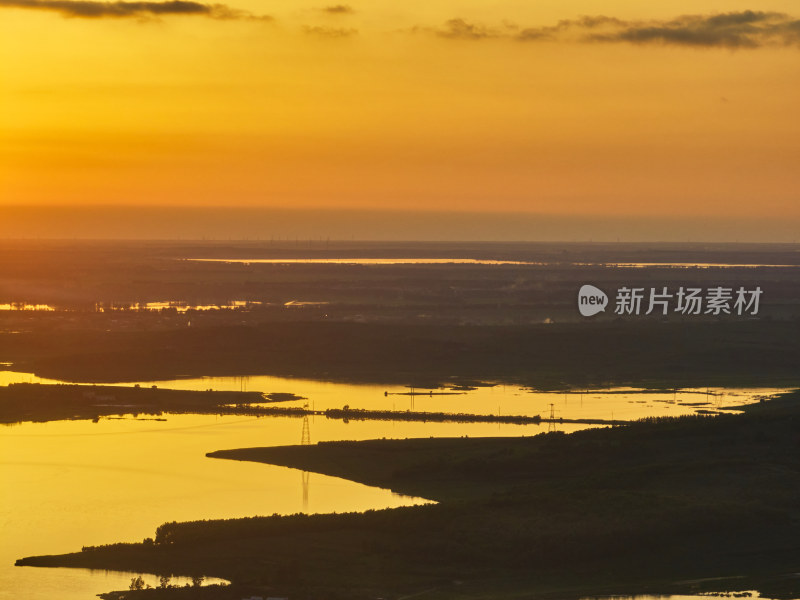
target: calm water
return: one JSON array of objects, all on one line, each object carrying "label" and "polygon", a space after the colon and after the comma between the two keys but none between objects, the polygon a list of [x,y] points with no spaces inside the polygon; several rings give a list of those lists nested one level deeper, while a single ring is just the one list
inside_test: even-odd
[{"label": "calm water", "polygon": [[52,306],[45,304],[15,303],[0,303],[0,311],[44,311],[51,312],[56,310]]},{"label": "calm water", "polygon": [[[34,600],[57,597],[69,600],[89,598],[100,592],[129,587],[131,573],[93,573],[85,570],[21,568],[11,566],[21,556],[76,551],[83,545],[139,540],[152,536],[162,522],[304,512],[342,512],[414,504],[425,500],[398,496],[388,491],[311,473],[305,486],[300,471],[261,464],[209,459],[204,454],[217,449],[301,443],[303,418],[259,418],[205,415],[167,415],[165,421],[128,418],[20,424],[0,427],[0,522],[3,534],[0,544],[0,599],[24,597]],[[451,395],[428,395],[428,390],[413,390],[422,394],[409,396],[410,389],[399,386],[359,385],[260,376],[187,379],[137,383],[165,388],[291,392],[308,398],[280,405],[308,404],[319,410],[334,407],[429,411],[549,415],[551,408],[557,417],[631,419],[651,415],[675,415],[743,403],[780,390],[686,390],[664,393],[645,393],[630,389],[560,393],[535,393],[517,386],[490,386]],[[512,425],[329,420],[321,416],[308,419],[312,443],[325,440],[423,437],[496,436],[534,435],[548,427]],[[0,371],[0,385],[25,381],[57,384],[28,374]],[[584,426],[563,424],[558,428],[570,432]]]},{"label": "calm water", "polygon": [[[302,420],[277,418],[261,419],[199,415],[172,415],[165,421],[122,419],[28,423],[0,428],[0,521],[3,531],[0,563],[0,598],[50,599],[55,588],[60,599],[90,598],[98,592],[128,588],[130,574],[93,576],[86,572],[13,567],[14,560],[23,556],[78,551],[81,546],[123,541],[139,541],[152,535],[162,522],[305,512],[343,512],[415,504],[423,501],[344,480],[312,474],[305,490],[301,471],[261,464],[205,458],[206,452],[226,448],[300,443]],[[311,420],[312,441],[346,438],[361,439],[374,437],[372,430],[331,422],[319,425]],[[417,428],[398,432],[402,435],[418,435],[424,432]]]},{"label": "calm water", "polygon": [[[292,393],[303,396],[305,400],[279,403],[279,406],[304,406],[319,410],[344,407],[382,410],[517,415],[550,417],[551,409],[556,418],[573,419],[609,419],[632,420],[650,416],[677,416],[691,414],[700,410],[713,412],[728,407],[751,403],[786,390],[774,388],[697,388],[672,391],[649,391],[632,388],[618,388],[602,390],[574,390],[567,392],[540,392],[514,385],[489,385],[468,391],[460,391],[449,388],[415,388],[393,385],[339,383],[268,376],[208,377],[155,381],[140,381],[120,384],[188,390],[258,391],[265,393]],[[40,378],[30,374],[0,371],[0,385],[18,382],[63,383],[59,381]],[[390,436],[386,429],[389,425],[385,422],[372,422],[374,437]],[[570,432],[587,426],[563,424],[563,430]],[[539,431],[535,427],[526,431],[532,435]],[[496,423],[493,432],[487,435],[498,435]],[[463,434],[473,435],[472,430],[465,430]],[[516,430],[508,435],[520,435]]]},{"label": "calm water", "polygon": [[[652,595],[622,596],[595,596],[585,597],[580,600],[709,600],[715,598],[719,598],[734,597],[733,594],[726,595],[709,594],[705,595],[660,595],[656,596]],[[759,592],[750,590],[752,591],[746,591],[736,592],[737,596],[743,598],[760,598],[766,600],[770,600],[768,597],[759,595]]]},{"label": "calm water", "polygon": [[[209,310],[216,310],[249,308],[261,305],[263,302],[255,301],[247,301],[236,300],[222,304],[216,304],[194,305],[186,303],[173,301],[167,301],[140,303],[130,305],[130,310],[151,311],[158,311],[166,309],[174,309],[178,312],[186,312],[189,310],[198,310],[202,311]],[[97,309],[102,312],[102,308]]]},{"label": "calm water", "polygon": [[459,264],[482,265],[543,265],[547,263],[520,261],[480,259],[458,258],[324,258],[320,259],[308,258],[253,259],[232,259],[201,258],[197,259],[185,259],[194,262],[214,262],[252,264],[293,264],[370,265],[408,265],[412,264],[423,265]]},{"label": "calm water", "polygon": [[486,265],[583,266],[621,268],[646,268],[657,267],[705,269],[712,268],[758,268],[763,267],[786,268],[798,268],[800,265],[784,264],[763,264],[680,262],[643,263],[625,262],[612,263],[590,262],[547,262],[479,259],[457,258],[292,258],[240,259],[204,258],[186,259],[195,262],[214,262],[248,264],[306,264],[329,265],[428,265],[455,264]]}]

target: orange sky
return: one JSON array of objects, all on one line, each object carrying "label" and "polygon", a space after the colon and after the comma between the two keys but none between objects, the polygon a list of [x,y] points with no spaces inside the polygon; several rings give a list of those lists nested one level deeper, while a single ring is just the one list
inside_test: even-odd
[{"label": "orange sky", "polygon": [[666,3],[565,1],[431,1],[423,3],[228,0],[223,8],[187,1],[187,13],[173,14],[152,2],[144,12],[125,2],[70,4],[65,0],[0,0],[0,205],[177,205],[490,211],[577,215],[773,217],[800,221],[800,11],[792,1],[675,1]]}]

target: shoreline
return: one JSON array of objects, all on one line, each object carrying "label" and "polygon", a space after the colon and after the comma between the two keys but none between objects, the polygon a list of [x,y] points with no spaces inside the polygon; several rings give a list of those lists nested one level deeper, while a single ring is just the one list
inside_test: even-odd
[{"label": "shoreline", "polygon": [[[163,524],[152,542],[92,548],[76,554],[21,559],[18,564],[107,568],[125,565],[134,570],[191,569],[241,584],[261,578],[255,588],[322,598],[321,589],[341,594],[328,597],[368,598],[380,593],[392,598],[443,585],[441,599],[454,590],[452,580],[459,579],[473,587],[500,590],[496,598],[514,598],[524,590],[541,594],[564,578],[585,588],[652,591],[654,581],[673,591],[690,590],[694,584],[678,585],[674,582],[741,573],[750,581],[777,582],[779,574],[797,571],[794,548],[799,530],[790,516],[800,494],[799,459],[789,451],[794,446],[800,394],[794,392],[776,401],[756,404],[736,416],[663,418],[616,428],[518,438],[382,440],[216,451],[210,456],[264,462],[327,474],[437,500],[440,504],[362,513],[275,517]],[[321,560],[317,573],[300,572],[277,584],[274,575],[312,547],[314,561]],[[354,568],[354,561],[368,560],[382,575],[376,578]],[[578,571],[564,570],[567,555],[581,562]],[[362,555],[363,543],[372,547],[369,559]],[[438,556],[434,570],[425,557]],[[613,516],[624,507],[624,522]],[[487,527],[498,540],[483,537]],[[234,564],[226,557],[230,552],[239,557]]]}]

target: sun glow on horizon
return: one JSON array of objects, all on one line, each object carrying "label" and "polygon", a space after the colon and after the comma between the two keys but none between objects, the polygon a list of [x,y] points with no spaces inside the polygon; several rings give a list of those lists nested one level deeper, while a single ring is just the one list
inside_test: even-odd
[{"label": "sun glow on horizon", "polygon": [[773,2],[767,7],[732,1],[722,14],[714,2],[677,2],[666,9],[629,2],[572,2],[533,7],[511,2],[457,4],[443,1],[402,9],[388,3],[341,5],[245,2],[223,8],[189,2],[188,14],[126,12],[125,4],[87,2],[73,9],[58,3],[0,2],[0,58],[0,205],[154,205],[348,209],[530,212],[557,215],[709,216],[800,218],[800,172],[796,169],[800,131],[797,59],[800,49],[791,2]]}]

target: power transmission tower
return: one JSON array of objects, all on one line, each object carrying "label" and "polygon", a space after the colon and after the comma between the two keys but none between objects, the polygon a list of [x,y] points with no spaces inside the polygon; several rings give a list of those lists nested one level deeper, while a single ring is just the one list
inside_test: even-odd
[{"label": "power transmission tower", "polygon": [[303,419],[302,431],[301,440],[301,445],[311,445],[310,435],[309,416],[306,414]]},{"label": "power transmission tower", "polygon": [[[303,512],[308,512],[309,485],[310,473],[309,471],[302,471],[302,492]],[[303,419],[301,438],[301,445],[311,445],[309,417],[307,411]],[[307,410],[309,405],[307,403],[303,406]]]}]

